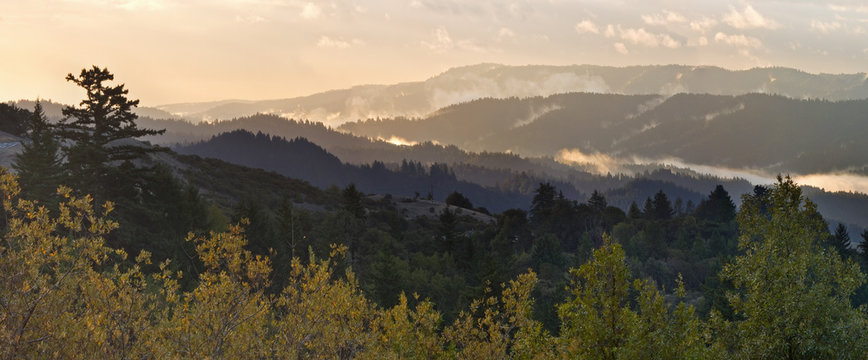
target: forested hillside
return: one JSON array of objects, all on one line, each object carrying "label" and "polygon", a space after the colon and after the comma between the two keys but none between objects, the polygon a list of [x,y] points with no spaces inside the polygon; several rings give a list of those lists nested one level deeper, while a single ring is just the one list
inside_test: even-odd
[{"label": "forested hillside", "polygon": [[749,93],[777,94],[798,99],[852,100],[868,98],[868,88],[864,74],[812,74],[794,69],[778,67],[735,71],[709,66],[688,66],[682,65],[617,67],[586,65],[556,66],[511,66],[495,64],[478,64],[451,69],[426,80],[388,85],[366,85],[286,99],[255,101],[228,100],[215,102],[171,104],[159,106],[161,110],[183,116],[194,122],[222,120],[262,113],[271,113],[288,117],[303,118],[336,126],[348,121],[379,117],[423,117],[441,108],[459,103],[485,98],[531,97],[574,92],[607,93],[633,95],[691,93],[695,94],[738,95]]},{"label": "forested hillside", "polygon": [[685,94],[670,96],[634,96],[573,93],[531,98],[483,99],[446,107],[422,119],[375,119],[344,124],[339,128],[355,134],[376,138],[398,137],[410,141],[435,141],[445,144],[453,144],[469,151],[512,152],[528,156],[556,156],[563,150],[575,149],[590,155],[601,153],[610,158],[608,166],[636,163],[637,157],[647,163],[673,158],[688,163],[737,169],[762,169],[768,172],[796,172],[804,174],[835,171],[860,171],[868,162],[862,138],[868,135],[862,125],[868,120],[868,100],[839,101],[803,100],[760,94],[732,96]]}]

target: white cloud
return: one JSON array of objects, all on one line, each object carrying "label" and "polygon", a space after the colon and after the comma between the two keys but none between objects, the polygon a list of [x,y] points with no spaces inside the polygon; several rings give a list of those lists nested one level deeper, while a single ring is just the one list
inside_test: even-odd
[{"label": "white cloud", "polygon": [[166,8],[167,4],[162,0],[123,0],[114,2],[114,5],[122,9],[131,11],[144,10],[148,10],[152,11],[157,10],[162,10]]},{"label": "white cloud", "polygon": [[606,28],[604,32],[604,36],[607,38],[610,38],[615,36],[615,29],[613,25],[609,24]]},{"label": "white cloud", "polygon": [[758,12],[749,4],[740,12],[730,6],[730,12],[723,16],[723,21],[732,27],[738,29],[747,29],[756,28],[775,29],[779,28],[780,24],[773,20],[765,17]]},{"label": "white cloud", "polygon": [[433,38],[431,42],[422,41],[422,44],[427,47],[434,52],[441,53],[451,49],[454,47],[454,42],[446,29],[441,27],[434,30],[432,34]]},{"label": "white cloud", "polygon": [[625,55],[629,53],[629,51],[625,45],[624,43],[618,42],[613,45],[616,51],[621,54]]},{"label": "white cloud", "polygon": [[358,39],[353,39],[349,41],[344,40],[339,38],[333,38],[326,36],[321,36],[317,43],[317,46],[323,48],[334,48],[343,49],[365,44],[364,42]]},{"label": "white cloud", "polygon": [[300,16],[305,19],[315,19],[320,16],[322,12],[320,8],[316,4],[310,3],[306,3],[302,9]]},{"label": "white cloud", "polygon": [[717,25],[718,21],[712,18],[704,17],[703,18],[696,20],[690,22],[690,26],[692,30],[702,33],[705,33],[713,27]]},{"label": "white cloud", "polygon": [[667,10],[663,10],[663,12],[659,14],[655,14],[643,15],[641,17],[644,22],[648,25],[657,26],[663,26],[675,23],[686,23],[687,19],[682,15],[678,13]]},{"label": "white cloud", "polygon": [[511,38],[515,37],[515,33],[510,29],[505,27],[502,27],[499,31],[497,36],[501,39]]},{"label": "white cloud", "polygon": [[707,46],[709,43],[707,37],[703,36],[701,36],[698,40],[698,45],[701,46]]},{"label": "white cloud", "polygon": [[868,13],[868,5],[864,5],[852,6],[837,4],[830,4],[829,7],[832,10],[838,12],[851,12]]},{"label": "white cloud", "polygon": [[759,48],[762,46],[762,42],[759,39],[741,34],[733,35],[729,35],[722,32],[717,32],[714,38],[716,42],[725,44],[731,46],[742,47]]},{"label": "white cloud", "polygon": [[575,31],[580,34],[588,33],[599,34],[599,28],[592,22],[588,20],[583,20],[575,25]]},{"label": "white cloud", "polygon": [[247,23],[252,24],[261,23],[267,21],[265,18],[257,15],[244,16],[236,15],[235,20],[236,22],[241,23]]},{"label": "white cloud", "polygon": [[675,49],[680,47],[681,43],[677,41],[668,35],[663,35],[661,38],[661,45],[667,48]]},{"label": "white cloud", "polygon": [[651,33],[642,28],[637,29],[629,28],[622,28],[619,24],[618,29],[620,34],[620,38],[635,45],[640,45],[648,47],[657,47],[661,46],[669,48],[677,48],[681,46],[681,43],[674,39],[669,34],[657,34]]},{"label": "white cloud", "polygon": [[865,34],[865,29],[860,26],[853,26],[837,21],[831,21],[827,22],[816,20],[811,20],[810,28],[813,30],[823,34],[827,34],[835,32],[843,32],[856,35],[860,35]]},{"label": "white cloud", "polygon": [[842,29],[843,25],[839,22],[835,21],[829,22],[825,22],[816,20],[812,20],[810,25],[812,29],[824,34],[827,34],[831,32],[837,31]]}]

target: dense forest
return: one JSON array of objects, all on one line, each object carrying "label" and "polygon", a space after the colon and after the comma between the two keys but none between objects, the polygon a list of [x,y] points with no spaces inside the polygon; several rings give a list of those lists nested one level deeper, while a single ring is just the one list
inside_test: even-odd
[{"label": "dense forest", "polygon": [[[395,167],[346,165],[310,141],[239,131],[173,150],[134,140],[162,132],[139,126],[124,85],[108,86],[113,75],[95,66],[66,79],[86,89],[89,97],[77,107],[66,107],[61,122],[48,122],[38,102],[33,111],[3,109],[0,126],[27,139],[11,170],[1,171],[3,240],[0,244],[0,357],[5,358],[187,358],[602,358],[859,358],[868,352],[867,286],[868,248],[854,248],[845,225],[832,232],[815,204],[786,176],[769,186],[755,186],[736,203],[724,185],[713,186],[695,198],[669,182],[639,179],[618,191],[594,191],[579,201],[562,191],[570,183],[534,182],[527,192],[509,193],[458,180],[452,167],[407,161]],[[485,208],[486,196],[528,200],[529,207]],[[268,151],[283,158],[293,154],[311,163],[298,170],[261,156]],[[226,144],[239,141],[265,148],[244,153]],[[648,188],[657,188],[641,200],[619,205]],[[321,182],[293,179],[303,173],[324,177]],[[432,179],[439,179],[434,199]]]}]

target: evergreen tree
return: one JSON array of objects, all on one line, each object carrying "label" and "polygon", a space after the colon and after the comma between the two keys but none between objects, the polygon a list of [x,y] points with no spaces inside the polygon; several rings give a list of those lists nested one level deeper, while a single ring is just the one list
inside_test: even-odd
[{"label": "evergreen tree", "polygon": [[530,222],[533,227],[539,228],[547,222],[551,216],[552,211],[555,205],[556,189],[549,183],[540,183],[533,198],[529,214],[530,218]]},{"label": "evergreen tree", "polygon": [[736,207],[729,195],[722,185],[718,185],[710,194],[708,198],[700,203],[696,210],[696,216],[705,220],[723,223],[729,222],[735,218],[735,214]]},{"label": "evergreen tree", "polygon": [[642,218],[642,213],[637,204],[634,200],[630,206],[628,212],[628,217],[631,219],[638,219]]},{"label": "evergreen tree", "polygon": [[47,202],[56,191],[61,179],[62,173],[61,161],[58,157],[59,145],[51,126],[47,121],[39,101],[37,100],[34,110],[27,122],[27,131],[30,141],[22,144],[23,150],[16,158],[12,166],[17,171],[24,196],[31,199]]},{"label": "evergreen tree", "polygon": [[350,183],[342,192],[343,206],[345,210],[352,214],[359,219],[365,219],[365,209],[362,204],[362,199],[364,195],[357,189],[354,183]]},{"label": "evergreen tree", "polygon": [[473,209],[472,203],[469,199],[459,192],[454,191],[446,197],[445,202],[446,204],[463,208],[468,209]]},{"label": "evergreen tree", "polygon": [[672,218],[674,211],[668,198],[664,192],[661,190],[655,194],[653,201],[653,219],[664,220]]},{"label": "evergreen tree", "polygon": [[647,219],[653,219],[655,218],[653,201],[652,202],[650,197],[647,197],[643,207],[643,217]]},{"label": "evergreen tree", "polygon": [[830,239],[832,248],[838,251],[841,256],[847,256],[849,251],[850,245],[850,238],[849,234],[845,225],[839,223],[836,229],[834,235]]},{"label": "evergreen tree", "polygon": [[864,265],[868,265],[868,229],[866,229],[861,233],[862,241],[857,247],[859,250],[863,260]]},{"label": "evergreen tree", "polygon": [[604,196],[596,190],[594,190],[588,201],[588,205],[595,211],[598,213],[602,213],[606,209],[608,205],[606,200]]},{"label": "evergreen tree", "polygon": [[458,218],[455,212],[451,211],[449,206],[447,205],[440,214],[439,218],[440,222],[438,229],[438,233],[440,248],[441,251],[450,253],[454,251],[458,234],[457,233],[457,228]]},{"label": "evergreen tree", "polygon": [[28,129],[28,124],[29,120],[32,115],[28,110],[19,108],[13,104],[0,103],[0,130],[16,136],[25,136]]},{"label": "evergreen tree", "polygon": [[144,136],[161,134],[166,130],[140,129],[134,121],[138,118],[131,109],[139,104],[139,100],[129,100],[123,84],[112,86],[103,83],[114,80],[114,76],[107,69],[94,66],[90,69],[83,69],[78,77],[68,73],[66,80],[72,82],[86,91],[86,99],[81,102],[79,107],[68,106],[63,109],[64,119],[58,124],[61,138],[72,142],[64,149],[67,160],[67,166],[73,181],[77,182],[81,189],[93,192],[101,190],[100,185],[107,185],[112,167],[118,163],[142,158],[146,154],[163,149],[129,142],[130,140]]}]

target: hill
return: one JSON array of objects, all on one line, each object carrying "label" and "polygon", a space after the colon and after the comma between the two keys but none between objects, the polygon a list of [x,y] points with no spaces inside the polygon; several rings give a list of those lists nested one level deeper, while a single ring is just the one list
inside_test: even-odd
[{"label": "hill", "polygon": [[652,95],[623,95],[572,93],[533,98],[483,99],[444,108],[423,119],[394,118],[343,124],[339,129],[363,136],[386,138],[395,136],[410,141],[435,141],[473,151],[510,152],[528,156],[561,156],[568,160],[575,158],[609,171],[621,169],[624,165],[663,162],[671,158],[684,163],[732,169],[757,170],[769,177],[779,172],[806,174],[836,171],[862,171],[868,164],[868,143],[862,141],[868,134],[868,100],[831,101],[819,100],[801,100],[762,94],[750,94],[738,96],[683,94],[667,97]]},{"label": "hill", "polygon": [[260,113],[270,113],[339,125],[344,122],[370,118],[399,116],[420,117],[452,104],[490,97],[498,98],[542,96],[571,92],[584,92],[626,94],[667,94],[684,93],[734,95],[756,92],[781,95],[798,99],[814,98],[831,100],[868,99],[868,87],[865,74],[811,74],[794,69],[775,67],[733,71],[716,67],[676,65],[615,67],[588,65],[554,66],[537,65],[529,66],[511,66],[495,64],[479,64],[465,67],[454,68],[426,80],[389,85],[367,85],[324,92],[296,98],[255,101],[231,100],[201,103],[170,104],[157,107],[161,110],[187,118],[195,122],[204,121],[223,120]]}]

